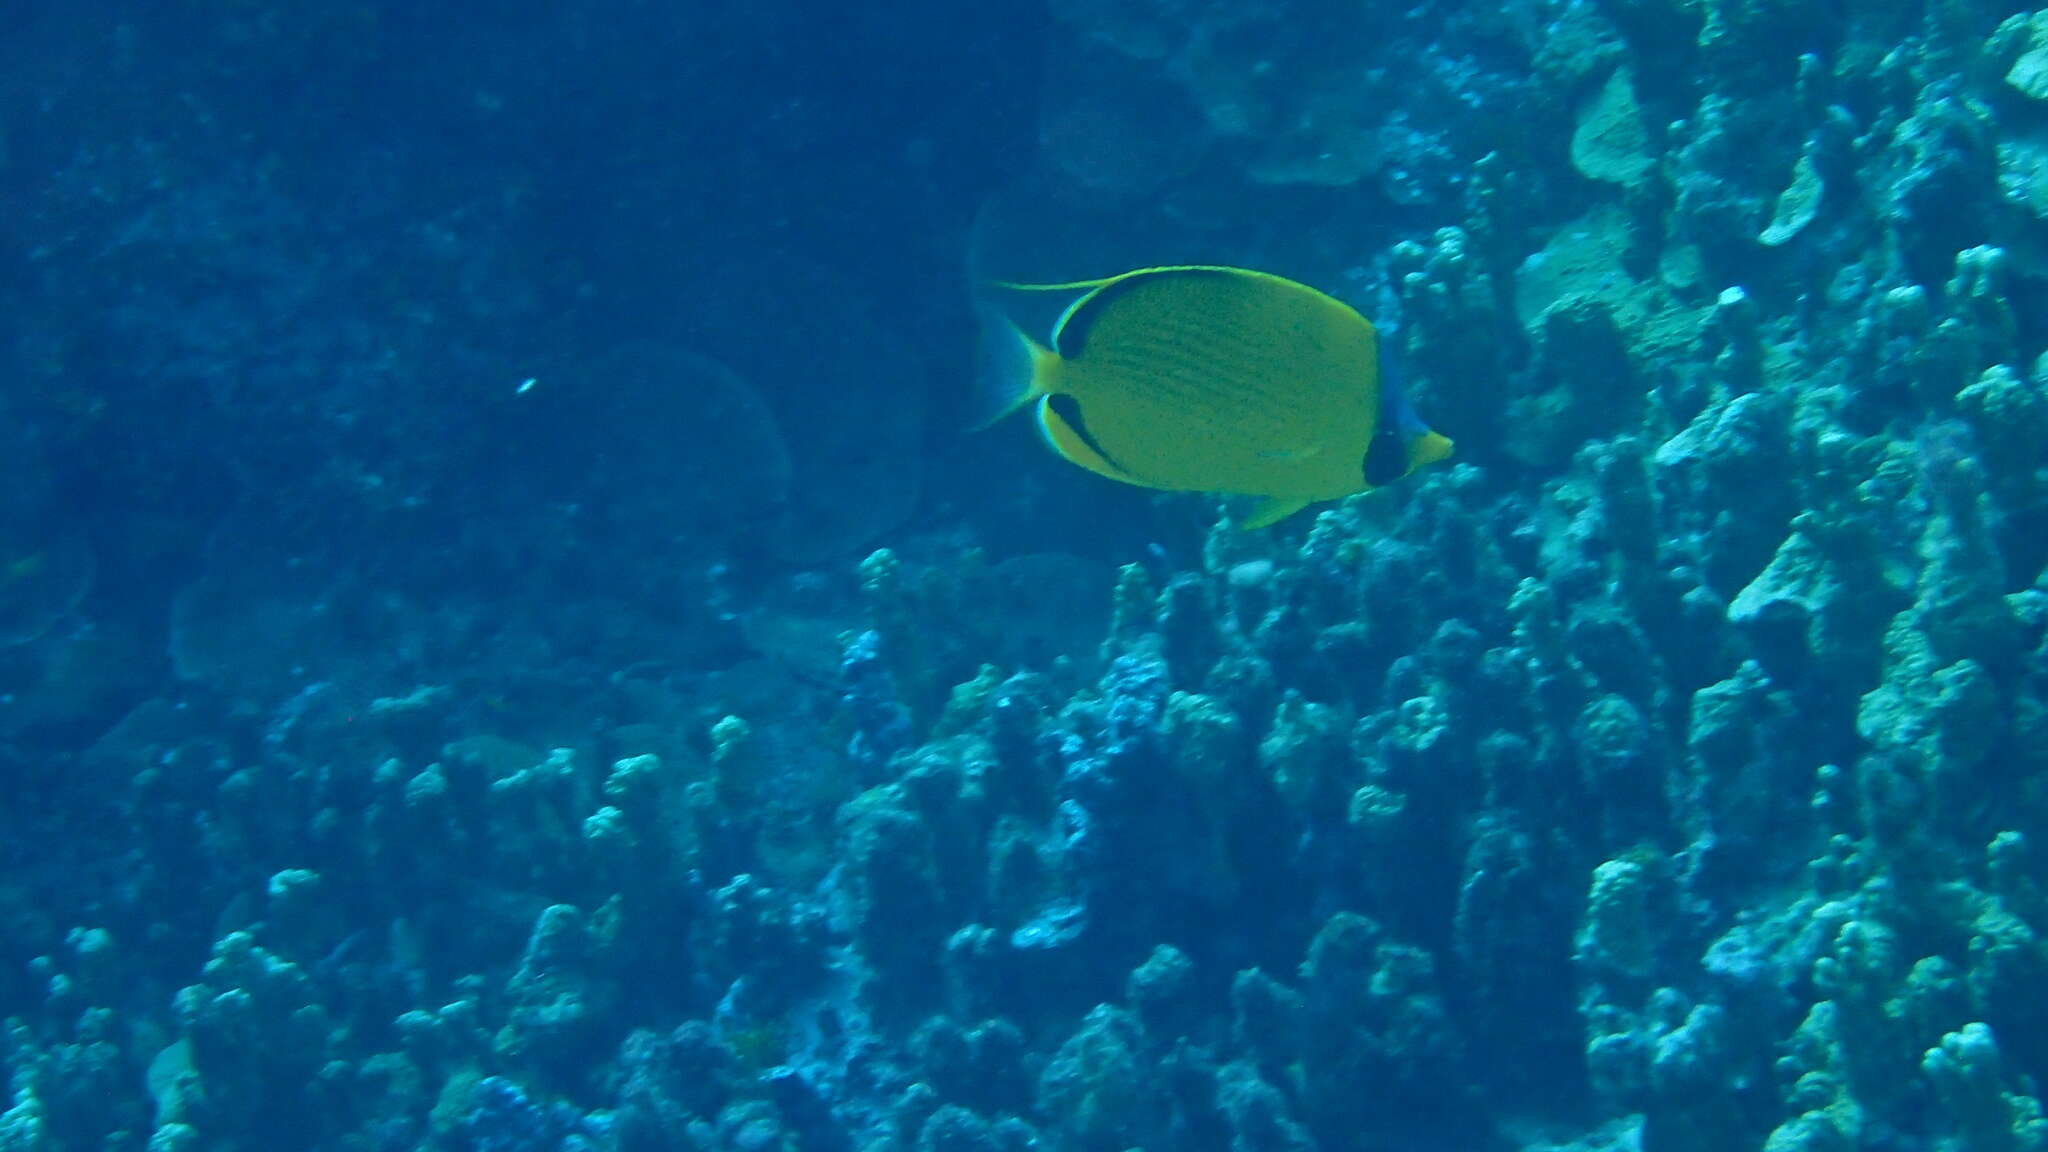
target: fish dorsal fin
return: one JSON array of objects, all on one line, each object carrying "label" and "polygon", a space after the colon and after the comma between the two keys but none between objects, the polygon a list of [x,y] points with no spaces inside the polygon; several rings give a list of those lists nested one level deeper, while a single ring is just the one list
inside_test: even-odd
[{"label": "fish dorsal fin", "polygon": [[1033,342],[1049,349],[1052,345],[1052,334],[1064,320],[1075,300],[1110,282],[1114,277],[1056,283],[1035,283],[993,280],[983,282],[982,306],[1006,317],[1019,329],[1030,334]]},{"label": "fish dorsal fin", "polygon": [[1129,290],[1143,283],[1164,279],[1191,276],[1242,277],[1263,278],[1266,274],[1222,266],[1184,265],[1139,269],[1090,284],[1066,286],[1087,289],[1070,303],[1054,325],[1051,335],[1051,346],[1062,358],[1072,359],[1080,355],[1090,329],[1107,307]]},{"label": "fish dorsal fin", "polygon": [[1023,293],[1044,293],[1081,292],[1100,287],[1123,277],[1119,276],[1058,283],[1032,283],[1008,281],[989,281],[991,286],[1002,290]]},{"label": "fish dorsal fin", "polygon": [[1187,264],[1140,268],[1109,277],[1054,283],[991,281],[988,286],[1007,292],[1032,295],[1044,294],[1073,296],[1051,324],[1047,346],[1062,357],[1070,359],[1079,354],[1091,327],[1108,306],[1129,290],[1141,284],[1170,278],[1210,276],[1273,284],[1291,291],[1309,292],[1320,298],[1323,294],[1270,273],[1222,265]]}]

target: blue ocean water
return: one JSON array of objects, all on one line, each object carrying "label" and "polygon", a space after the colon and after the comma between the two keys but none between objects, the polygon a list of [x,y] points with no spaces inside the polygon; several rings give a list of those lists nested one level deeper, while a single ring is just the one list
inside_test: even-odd
[{"label": "blue ocean water", "polygon": [[[1319,0],[1004,0],[988,5],[246,3],[24,3],[0,13],[0,1152],[1023,1152],[2023,1152],[2048,1148],[2048,232],[2048,14],[1988,0],[1853,6],[1770,0],[1539,0],[1388,7]],[[1457,448],[1451,459],[1247,532],[1252,497],[1115,483],[1047,452],[1030,411],[977,430],[977,308],[991,280],[1061,284],[1186,263],[1262,270],[1324,291],[1376,325],[1381,370]],[[1200,435],[1161,417],[1162,453]]]}]

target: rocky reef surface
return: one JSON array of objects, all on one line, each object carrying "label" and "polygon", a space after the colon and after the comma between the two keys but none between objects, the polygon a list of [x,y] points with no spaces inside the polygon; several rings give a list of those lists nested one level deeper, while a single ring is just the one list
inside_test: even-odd
[{"label": "rocky reef surface", "polygon": [[[1968,0],[1839,9],[1788,0],[1544,0],[1493,7],[1055,0],[1046,26],[795,30],[757,9],[700,26],[521,11],[487,29],[369,4],[282,18],[239,3],[202,4],[206,52],[175,50],[201,17],[150,7],[8,16],[0,190],[6,391],[0,394],[0,1065],[0,1152],[894,1150],[2027,1152],[2048,1140],[2048,13]],[[1332,286],[1382,321],[1421,409],[1460,444],[1456,463],[1257,534],[1236,531],[1214,499],[1110,489],[997,434],[964,443],[940,427],[966,346],[966,317],[946,264],[1000,165],[953,104],[870,79],[865,116],[721,90],[735,64],[706,52],[692,101],[664,102],[665,43],[893,43],[914,32],[962,90],[986,93],[992,59],[1027,59],[1040,188],[1074,212],[1140,213],[1199,243]],[[570,49],[592,59],[583,103],[520,87],[518,63]],[[388,139],[372,96],[433,113]]]}]

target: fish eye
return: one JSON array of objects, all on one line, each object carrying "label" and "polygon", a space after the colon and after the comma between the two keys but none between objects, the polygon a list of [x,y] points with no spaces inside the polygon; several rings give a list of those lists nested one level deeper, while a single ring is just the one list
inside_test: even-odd
[{"label": "fish eye", "polygon": [[1382,427],[1376,431],[1361,462],[1362,477],[1367,485],[1375,487],[1384,486],[1400,479],[1410,470],[1406,446],[1398,430],[1392,427]]}]

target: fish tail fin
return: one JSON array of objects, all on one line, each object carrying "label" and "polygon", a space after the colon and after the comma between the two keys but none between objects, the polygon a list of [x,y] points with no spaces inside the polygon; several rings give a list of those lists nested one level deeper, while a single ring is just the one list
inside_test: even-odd
[{"label": "fish tail fin", "polygon": [[1024,331],[991,302],[980,298],[974,304],[981,331],[974,429],[985,428],[1050,391],[1050,370],[1058,358],[1054,353],[1029,338]]}]

